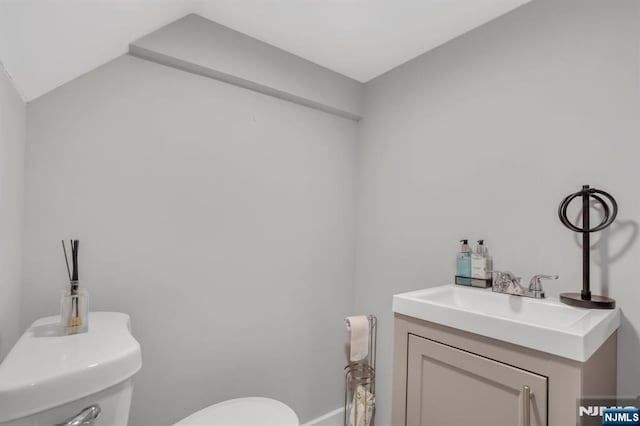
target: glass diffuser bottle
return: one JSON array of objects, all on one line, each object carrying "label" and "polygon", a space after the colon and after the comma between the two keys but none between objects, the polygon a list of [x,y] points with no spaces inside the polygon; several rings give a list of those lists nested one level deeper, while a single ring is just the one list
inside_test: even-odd
[{"label": "glass diffuser bottle", "polygon": [[63,291],[61,302],[61,317],[64,334],[67,335],[82,333],[88,331],[88,293],[85,288],[80,289],[78,281],[71,281]]},{"label": "glass diffuser bottle", "polygon": [[69,279],[69,284],[63,291],[61,301],[61,324],[65,335],[83,333],[88,331],[88,293],[85,288],[80,288],[78,277],[78,262],[79,240],[71,240],[72,268],[69,267],[66,248],[64,242],[62,242]]}]

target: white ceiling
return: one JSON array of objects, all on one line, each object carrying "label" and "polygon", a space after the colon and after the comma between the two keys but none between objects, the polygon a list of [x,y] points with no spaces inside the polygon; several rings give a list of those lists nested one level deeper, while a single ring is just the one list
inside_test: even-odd
[{"label": "white ceiling", "polygon": [[362,82],[367,81],[412,58],[530,1],[526,0],[0,0],[0,59],[25,100],[29,101],[126,52],[130,42],[189,13],[195,13],[293,53]]}]

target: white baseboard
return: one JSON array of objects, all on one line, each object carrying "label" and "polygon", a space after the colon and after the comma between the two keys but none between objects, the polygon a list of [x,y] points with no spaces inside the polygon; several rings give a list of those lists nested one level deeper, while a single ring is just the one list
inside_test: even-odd
[{"label": "white baseboard", "polygon": [[344,408],[339,408],[321,416],[311,420],[301,425],[302,426],[343,426],[344,416]]}]

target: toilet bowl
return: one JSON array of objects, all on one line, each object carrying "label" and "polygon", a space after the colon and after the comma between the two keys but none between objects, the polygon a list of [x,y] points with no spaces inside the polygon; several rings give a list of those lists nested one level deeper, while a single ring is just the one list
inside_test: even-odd
[{"label": "toilet bowl", "polygon": [[216,404],[212,405],[197,412],[173,425],[176,426],[295,426],[300,426],[298,418],[294,411],[288,406],[281,402],[273,399],[260,397],[248,397],[229,400]]}]

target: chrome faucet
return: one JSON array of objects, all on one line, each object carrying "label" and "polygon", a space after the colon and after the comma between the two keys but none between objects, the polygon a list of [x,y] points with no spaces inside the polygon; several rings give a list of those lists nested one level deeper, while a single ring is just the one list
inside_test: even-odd
[{"label": "chrome faucet", "polygon": [[528,288],[524,287],[520,284],[522,277],[516,277],[512,272],[506,271],[494,271],[495,277],[493,284],[493,291],[496,292],[526,297],[539,298],[544,298],[545,294],[541,283],[541,279],[558,279],[559,275],[543,275],[545,274],[534,275],[531,279]]}]

